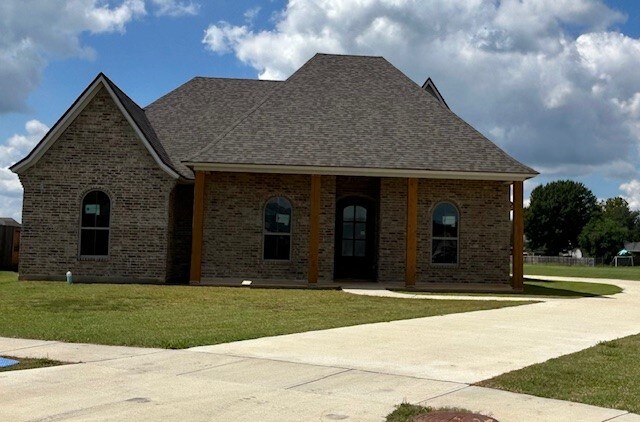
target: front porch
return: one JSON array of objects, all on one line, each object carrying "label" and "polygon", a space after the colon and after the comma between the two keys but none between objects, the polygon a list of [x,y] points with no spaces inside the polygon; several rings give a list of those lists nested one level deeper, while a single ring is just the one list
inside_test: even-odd
[{"label": "front porch", "polygon": [[[523,181],[474,181],[418,178],[378,177],[379,185],[377,194],[343,196],[337,180],[341,176],[310,174],[281,175],[246,173],[225,173],[233,176],[225,179],[224,173],[196,171],[195,176],[190,283],[199,285],[239,286],[245,280],[251,280],[251,286],[284,288],[288,287],[337,288],[353,283],[353,278],[370,278],[373,285],[429,291],[493,292],[523,290],[523,232]],[[251,189],[260,182],[261,195],[291,195],[294,199],[291,257],[286,262],[266,263],[260,252],[262,231],[257,232],[253,226],[248,230],[244,221],[234,221],[232,216],[252,214],[260,210],[234,209],[227,203],[219,205],[226,213],[225,236],[210,227],[206,231],[207,221],[221,217],[208,215],[221,199],[214,194],[220,187],[228,192],[228,180],[250,180],[246,188],[234,186],[233,194],[246,196],[246,203],[261,202]],[[462,218],[462,234],[455,238],[456,258],[454,265],[437,263],[432,256],[436,243],[431,226],[433,207],[445,194],[454,196]],[[241,243],[246,255],[243,266],[222,260],[217,266],[235,266],[226,272],[213,272],[211,260],[217,256],[210,250],[204,252],[205,243],[214,246],[239,243],[227,241],[233,237],[244,239],[246,234],[249,240]],[[363,271],[351,274],[346,270],[358,252],[358,242],[362,243],[361,253],[371,253],[366,265],[373,265],[371,276],[362,277]],[[350,198],[360,198],[371,203],[376,222],[361,222],[356,218],[357,202],[344,202]],[[354,233],[360,224],[373,239],[359,239],[350,231],[349,237],[343,233],[343,224],[350,225]],[[508,280],[508,254],[513,251],[513,277]],[[502,281],[495,281],[495,265],[504,268]],[[483,259],[491,248],[499,248],[492,261]],[[509,209],[513,210],[510,239],[511,248],[508,244]],[[341,219],[347,208],[354,213],[353,221]],[[478,221],[478,217],[490,220],[493,215],[502,215],[495,221]],[[491,277],[483,278],[483,272],[493,272]],[[286,276],[275,274],[275,268]],[[496,227],[501,235],[496,237]],[[343,252],[349,247],[349,255]],[[294,269],[287,274],[286,268]],[[275,182],[264,182],[270,178]],[[512,197],[511,207],[508,196]]]}]

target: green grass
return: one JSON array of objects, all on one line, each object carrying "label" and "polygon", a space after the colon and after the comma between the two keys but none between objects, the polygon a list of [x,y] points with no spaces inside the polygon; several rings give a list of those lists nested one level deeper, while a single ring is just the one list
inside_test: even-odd
[{"label": "green grass", "polygon": [[497,308],[522,304],[530,302],[413,300],[358,296],[338,291],[318,290],[255,289],[149,285],[68,284],[59,282],[18,282],[15,273],[0,273],[0,336],[104,344],[170,348],[180,348],[337,327]]},{"label": "green grass", "polygon": [[429,414],[433,409],[429,407],[420,406],[407,403],[401,403],[403,404],[397,405],[393,412],[386,416],[386,422],[411,422],[415,417]]},{"label": "green grass", "polygon": [[11,366],[5,367],[0,367],[0,372],[4,372],[18,370],[39,368],[53,366],[63,365],[68,363],[48,359],[34,358],[22,358],[7,356],[2,356],[2,357],[19,361],[19,363]]},{"label": "green grass", "polygon": [[617,286],[609,284],[561,281],[551,281],[525,280],[523,295],[555,297],[590,297],[616,294],[622,292],[621,288]]},{"label": "green grass", "polygon": [[523,293],[516,292],[512,293],[449,293],[419,292],[403,290],[402,292],[410,293],[425,294],[459,295],[480,296],[503,296],[511,297],[528,296],[522,299],[541,297],[559,298],[568,297],[593,297],[605,295],[612,295],[622,292],[621,288],[612,284],[579,282],[557,281],[525,280]]},{"label": "green grass", "polygon": [[502,375],[479,383],[479,385],[538,396],[579,402],[603,407],[620,409],[640,414],[640,366],[638,362],[640,355],[640,334],[604,343],[573,354],[567,355]]},{"label": "green grass", "polygon": [[434,408],[417,405],[407,403],[403,403],[396,406],[393,412],[386,416],[386,422],[411,422],[416,418],[420,416],[426,416],[434,412],[441,412],[476,413],[465,409],[455,407],[455,408],[448,407]]},{"label": "green grass", "polygon": [[600,266],[593,267],[573,266],[568,266],[545,264],[524,264],[524,271],[525,275],[555,276],[572,277],[602,278],[632,280],[636,280],[640,281],[640,266],[632,267],[622,267]]}]

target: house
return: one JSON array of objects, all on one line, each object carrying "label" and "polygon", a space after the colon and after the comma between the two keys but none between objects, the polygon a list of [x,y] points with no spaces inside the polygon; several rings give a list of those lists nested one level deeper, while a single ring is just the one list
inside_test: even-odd
[{"label": "house", "polygon": [[0,218],[0,270],[10,270],[14,271],[18,269],[20,244],[20,240],[21,224],[16,221],[12,218]]},{"label": "house", "polygon": [[[522,288],[522,182],[538,173],[512,158],[451,111],[430,79],[421,88],[382,57],[317,54],[284,81],[269,81],[196,77],[142,109],[103,74],[99,74],[30,154],[11,168],[19,176],[24,188],[22,251],[20,279],[60,279],[70,269],[78,281],[150,281],[189,280],[192,284],[252,280],[273,280],[303,285],[347,279],[398,282],[420,287],[435,283],[481,283]],[[514,254],[513,279],[509,275],[512,238]],[[513,209],[514,223],[511,230],[510,213]]]}]

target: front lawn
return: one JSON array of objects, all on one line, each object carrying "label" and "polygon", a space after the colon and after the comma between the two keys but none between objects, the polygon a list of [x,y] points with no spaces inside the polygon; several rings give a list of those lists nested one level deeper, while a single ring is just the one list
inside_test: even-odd
[{"label": "front lawn", "polygon": [[554,276],[571,277],[602,278],[632,280],[636,280],[640,281],[640,266],[632,267],[623,267],[601,266],[592,267],[578,266],[569,266],[546,264],[524,264],[524,269],[525,277],[528,275]]},{"label": "front lawn", "polygon": [[640,334],[603,343],[594,347],[501,375],[477,384],[482,386],[545,397],[579,402],[603,407],[620,409],[640,414],[640,366],[638,362],[640,355]]},{"label": "front lawn", "polygon": [[260,289],[150,285],[67,284],[60,282],[18,282],[16,273],[0,273],[0,336],[103,344],[171,348],[181,348],[336,327],[514,306],[530,302],[414,300],[359,296],[338,291],[322,290]]}]

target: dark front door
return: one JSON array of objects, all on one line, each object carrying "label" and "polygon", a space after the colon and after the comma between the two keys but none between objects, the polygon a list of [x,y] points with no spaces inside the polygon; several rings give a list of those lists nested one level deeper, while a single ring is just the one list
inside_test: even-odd
[{"label": "dark front door", "polygon": [[371,279],[375,278],[375,211],[374,202],[361,198],[351,197],[339,201],[336,208],[336,235],[335,278]]}]

